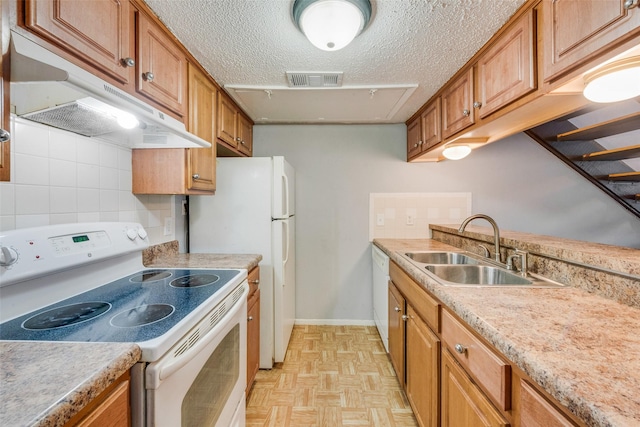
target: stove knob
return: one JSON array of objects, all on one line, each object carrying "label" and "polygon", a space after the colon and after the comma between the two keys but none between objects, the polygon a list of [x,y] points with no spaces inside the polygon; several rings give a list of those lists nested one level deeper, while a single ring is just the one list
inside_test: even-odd
[{"label": "stove knob", "polygon": [[145,228],[139,228],[137,232],[138,236],[143,240],[146,239],[148,234],[147,233],[144,229]]},{"label": "stove knob", "polygon": [[138,235],[136,231],[132,229],[128,229],[126,233],[128,238],[132,241],[134,241],[137,237]]},{"label": "stove knob", "polygon": [[18,253],[15,249],[8,247],[2,246],[0,249],[0,266],[9,266],[17,262],[18,258]]}]

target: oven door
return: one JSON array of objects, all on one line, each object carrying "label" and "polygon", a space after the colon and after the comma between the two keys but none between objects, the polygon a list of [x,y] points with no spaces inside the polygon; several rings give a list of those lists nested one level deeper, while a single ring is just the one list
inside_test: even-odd
[{"label": "oven door", "polygon": [[[246,280],[239,295],[234,291],[234,301],[229,301],[230,296],[217,306],[200,324],[158,361],[148,364],[145,373],[146,401],[146,423],[148,427],[205,426],[229,426],[234,425],[245,426],[244,414],[246,378],[246,295],[248,291]],[[202,327],[211,329],[202,334]],[[227,311],[220,315],[221,310]]]}]

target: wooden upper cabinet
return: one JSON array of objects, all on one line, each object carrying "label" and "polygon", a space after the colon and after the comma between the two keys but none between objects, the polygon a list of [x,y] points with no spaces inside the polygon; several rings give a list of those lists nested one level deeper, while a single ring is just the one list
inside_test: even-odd
[{"label": "wooden upper cabinet", "polygon": [[185,112],[187,77],[187,62],[185,54],[170,36],[166,30],[158,25],[143,13],[139,12],[137,16],[137,65],[136,88],[138,92],[161,104],[175,113],[179,116],[184,116]]},{"label": "wooden upper cabinet", "polygon": [[[10,181],[10,117],[9,113],[10,109],[9,84],[9,60],[8,49],[9,43],[7,39],[9,37],[8,26],[9,5],[7,1],[2,1],[0,5],[0,33],[2,50],[0,48],[0,94],[2,98],[0,105],[0,181]],[[3,51],[6,46],[7,52]]]},{"label": "wooden upper cabinet", "polygon": [[422,138],[422,134],[421,117],[419,116],[407,124],[407,157],[410,158],[420,153],[423,142]]},{"label": "wooden upper cabinet", "polygon": [[216,182],[215,167],[216,152],[215,129],[217,102],[217,90],[212,81],[194,65],[189,64],[188,71],[188,84],[189,104],[188,127],[190,132],[211,143],[211,148],[188,148],[187,177],[188,181],[187,190],[215,191]]},{"label": "wooden upper cabinet", "polygon": [[477,95],[472,107],[479,109],[479,117],[483,118],[504,106],[535,90],[537,86],[535,76],[535,39],[533,11],[529,10],[488,49],[479,59],[477,63]]},{"label": "wooden upper cabinet", "polygon": [[436,145],[442,141],[442,125],[441,102],[440,96],[428,105],[424,112],[421,115],[422,141],[423,141],[422,148],[422,152]]},{"label": "wooden upper cabinet", "polygon": [[247,119],[244,115],[238,113],[237,124],[237,134],[238,148],[240,152],[248,156],[252,156],[253,132],[253,126],[251,121]]},{"label": "wooden upper cabinet", "polygon": [[457,78],[446,86],[441,96],[442,100],[442,130],[443,138],[447,138],[475,123],[475,114],[473,106],[474,87],[473,72],[473,67],[469,67],[469,69]]},{"label": "wooden upper cabinet", "polygon": [[26,0],[24,4],[25,12],[25,27],[51,43],[69,52],[76,57],[125,85],[134,80],[134,63],[135,55],[133,45],[132,29],[130,25],[130,2],[126,0],[96,0],[89,2],[74,0]]},{"label": "wooden upper cabinet", "polygon": [[[545,82],[556,79],[589,61],[596,58],[608,49],[637,37],[640,32],[640,8],[633,5],[634,1],[620,0],[600,0],[596,1],[574,0],[543,0],[543,33],[544,59],[543,74]],[[625,9],[625,3],[632,5],[629,9]]]},{"label": "wooden upper cabinet", "polygon": [[238,112],[236,107],[226,93],[220,92],[218,99],[218,111],[217,132],[217,136],[220,141],[232,148],[238,148],[237,133],[236,129]]}]

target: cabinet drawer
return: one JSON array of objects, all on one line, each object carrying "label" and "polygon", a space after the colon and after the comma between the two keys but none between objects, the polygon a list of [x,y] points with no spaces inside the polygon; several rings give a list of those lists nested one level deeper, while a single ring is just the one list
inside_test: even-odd
[{"label": "cabinet drawer", "polygon": [[254,268],[248,273],[248,276],[249,290],[248,297],[246,298],[250,299],[255,292],[259,287],[259,266]]},{"label": "cabinet drawer", "polygon": [[520,427],[573,427],[576,425],[569,420],[562,412],[549,402],[525,380],[520,380]]},{"label": "cabinet drawer", "polygon": [[502,410],[509,410],[511,406],[511,367],[489,348],[485,345],[449,313],[443,309],[442,316],[442,340],[457,360],[485,391],[495,404]]},{"label": "cabinet drawer", "polygon": [[436,332],[440,331],[439,313],[440,304],[434,299],[418,284],[409,276],[396,264],[392,262],[390,265],[390,277],[398,289],[410,303],[418,314],[427,324],[430,328]]}]

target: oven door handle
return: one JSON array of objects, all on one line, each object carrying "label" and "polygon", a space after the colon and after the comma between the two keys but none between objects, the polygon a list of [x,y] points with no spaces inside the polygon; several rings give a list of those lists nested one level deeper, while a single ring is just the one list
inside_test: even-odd
[{"label": "oven door handle", "polygon": [[164,358],[155,363],[150,365],[146,371],[146,388],[154,389],[158,387],[161,381],[167,378],[187,364],[194,357],[218,335],[219,331],[226,326],[225,319],[236,316],[239,311],[244,308],[246,311],[246,295],[248,292],[248,286],[245,281],[243,286],[242,294],[232,309],[225,313],[215,326],[211,329],[191,347],[177,357],[173,357],[170,351]]}]

